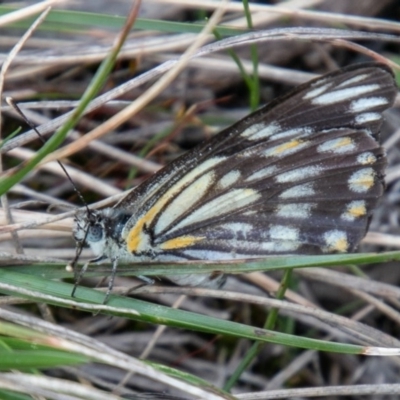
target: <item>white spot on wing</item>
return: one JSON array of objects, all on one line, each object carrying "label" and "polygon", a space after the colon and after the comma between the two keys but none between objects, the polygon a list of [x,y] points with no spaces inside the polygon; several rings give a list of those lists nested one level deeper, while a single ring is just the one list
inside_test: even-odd
[{"label": "white spot on wing", "polygon": [[221,225],[222,230],[223,229],[226,229],[233,232],[239,233],[243,233],[247,234],[250,233],[253,228],[253,225],[247,223],[231,222],[232,223],[228,223]]},{"label": "white spot on wing", "polygon": [[198,201],[205,195],[208,189],[213,182],[214,178],[214,172],[211,171],[201,176],[191,184],[180,192],[168,206],[161,212],[160,217],[155,225],[154,232],[158,234],[165,229],[183,214],[187,211]]},{"label": "white spot on wing", "polygon": [[376,157],[373,153],[369,152],[365,152],[360,154],[357,156],[357,162],[361,164],[362,165],[369,165],[373,164],[377,161]]},{"label": "white spot on wing", "polygon": [[[238,253],[236,253],[232,247],[232,252],[227,252],[212,250],[196,250],[194,249],[185,251],[184,253],[187,257],[191,257],[195,259],[202,260],[225,260],[240,259],[251,258],[251,256]],[[230,246],[230,244],[232,243],[228,242]]]},{"label": "white spot on wing", "polygon": [[254,210],[250,210],[245,212],[244,211],[243,215],[250,216],[256,215],[258,213]]},{"label": "white spot on wing", "polygon": [[188,216],[168,232],[172,232],[177,229],[209,219],[222,216],[235,211],[243,207],[245,207],[257,201],[262,195],[253,189],[234,189],[206,203],[194,211]]},{"label": "white spot on wing", "polygon": [[273,165],[268,167],[267,167],[260,170],[252,174],[248,177],[246,179],[247,182],[256,180],[260,179],[264,179],[273,175],[277,169],[277,167]]},{"label": "white spot on wing", "polygon": [[297,152],[303,148],[308,145],[308,142],[294,139],[293,140],[271,148],[266,150],[263,154],[267,157],[275,156],[278,157],[284,157],[292,154]]},{"label": "white spot on wing", "polygon": [[273,140],[275,140],[294,136],[297,137],[303,137],[308,136],[314,133],[313,129],[309,127],[304,127],[300,128],[295,128],[285,131],[278,133],[274,135]]},{"label": "white spot on wing", "polygon": [[209,169],[215,166],[224,161],[227,157],[213,157],[203,162],[198,165],[191,171],[185,175],[166,192],[162,197],[169,198],[177,193],[182,190],[183,187],[195,180],[198,176],[202,174]]},{"label": "white spot on wing", "polygon": [[270,253],[287,253],[294,252],[300,247],[301,243],[296,241],[292,241],[278,240],[280,241],[264,242],[259,245],[259,247],[264,251]]},{"label": "white spot on wing", "polygon": [[320,174],[322,170],[319,166],[307,166],[283,173],[275,177],[276,182],[280,183],[284,183],[297,182],[303,179],[309,178],[310,177],[314,177]]},{"label": "white spot on wing", "polygon": [[358,75],[347,80],[336,86],[339,87],[337,88],[347,86],[352,84],[357,83],[365,79],[370,75],[366,74],[360,74],[362,75]]},{"label": "white spot on wing", "polygon": [[235,222],[237,223],[231,222],[233,223],[229,223],[222,225],[221,224],[221,228],[230,232],[231,233],[238,239],[238,237],[242,235],[246,238],[246,236],[250,234],[253,229],[253,227],[251,224],[247,223]]},{"label": "white spot on wing", "polygon": [[372,121],[376,121],[381,119],[381,114],[379,113],[369,112],[371,113],[366,113],[360,114],[356,116],[355,121],[358,124],[364,124]]},{"label": "white spot on wing", "polygon": [[371,168],[364,168],[353,173],[348,181],[349,188],[354,192],[359,193],[364,193],[368,191],[374,184],[375,180],[375,171]]},{"label": "white spot on wing", "polygon": [[356,200],[358,201],[353,201],[348,204],[346,210],[341,216],[341,218],[347,221],[351,222],[358,218],[365,216],[367,212],[366,207],[366,202],[363,200]]},{"label": "white spot on wing", "polygon": [[328,83],[328,84],[320,86],[313,89],[306,93],[303,97],[304,100],[310,99],[315,97],[318,96],[324,92],[330,87],[331,87],[331,83]]},{"label": "white spot on wing", "polygon": [[361,112],[368,110],[375,107],[384,105],[388,104],[388,99],[387,99],[383,97],[371,97],[367,98],[361,98],[353,101],[350,105],[350,111],[354,113]]},{"label": "white spot on wing", "polygon": [[299,229],[288,226],[280,225],[274,225],[270,227],[269,232],[271,242],[264,243],[263,249],[268,250],[272,252],[283,252],[294,251],[300,246],[299,237]]},{"label": "white spot on wing", "polygon": [[327,93],[317,97],[312,100],[312,103],[318,105],[331,105],[340,102],[352,99],[373,91],[379,89],[380,86],[377,84],[370,84],[368,85],[358,86],[350,88],[333,91]]},{"label": "white spot on wing", "polygon": [[255,124],[246,129],[241,135],[241,136],[246,138],[250,140],[256,140],[265,139],[273,135],[281,129],[279,125],[276,123],[271,123],[268,125],[263,124],[259,123],[261,124]]},{"label": "white spot on wing", "polygon": [[338,138],[330,140],[327,141],[318,146],[317,151],[320,152],[330,152],[338,154],[342,154],[347,153],[353,151],[356,147],[354,141],[349,137],[341,137],[343,138]]},{"label": "white spot on wing", "polygon": [[270,238],[274,240],[284,240],[297,241],[299,238],[299,230],[296,228],[291,227],[282,225],[272,225],[270,228],[269,235],[270,233]]},{"label": "white spot on wing", "polygon": [[234,184],[240,177],[241,176],[240,171],[236,170],[232,170],[234,171],[231,171],[225,175],[219,180],[218,185],[220,188],[224,189]]},{"label": "white spot on wing", "polygon": [[326,251],[331,252],[346,252],[348,249],[349,245],[347,237],[347,235],[344,231],[336,230],[332,230],[324,233],[324,239],[327,247]]},{"label": "white spot on wing", "polygon": [[307,203],[301,204],[285,204],[278,206],[276,214],[278,216],[284,218],[305,219],[310,217],[310,212],[312,205]]},{"label": "white spot on wing", "polygon": [[257,132],[265,127],[265,124],[261,123],[257,124],[254,124],[247,128],[242,132],[240,136],[248,138],[250,136],[251,136]]},{"label": "white spot on wing", "polygon": [[313,184],[311,182],[304,184],[295,186],[282,192],[279,197],[284,199],[311,196],[315,194],[314,187],[313,189]]}]

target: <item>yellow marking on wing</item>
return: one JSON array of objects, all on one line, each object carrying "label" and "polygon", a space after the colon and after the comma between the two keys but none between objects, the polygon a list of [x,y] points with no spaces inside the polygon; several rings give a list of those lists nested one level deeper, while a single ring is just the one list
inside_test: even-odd
[{"label": "yellow marking on wing", "polygon": [[129,252],[136,252],[146,240],[145,234],[143,231],[144,226],[150,224],[153,219],[163,206],[167,200],[162,201],[162,199],[154,205],[143,217],[139,219],[135,225],[130,231],[128,235],[126,240],[127,244],[127,248]]},{"label": "yellow marking on wing", "polygon": [[158,246],[163,250],[171,250],[189,247],[202,240],[206,238],[204,237],[188,236],[183,236],[169,240],[165,242]]},{"label": "yellow marking on wing", "polygon": [[375,157],[372,155],[371,155],[365,158],[365,164],[372,164],[376,161],[376,157]]},{"label": "yellow marking on wing", "polygon": [[285,143],[275,148],[272,154],[274,155],[278,155],[286,151],[296,147],[303,143],[302,141],[298,140],[292,140],[290,141]]},{"label": "yellow marking on wing", "polygon": [[374,164],[377,161],[375,156],[371,153],[363,155],[362,153],[360,160],[359,160],[361,164],[366,165]]},{"label": "yellow marking on wing", "polygon": [[353,143],[350,137],[344,137],[339,140],[335,141],[337,142],[331,147],[335,148],[339,148],[345,146],[351,145]]},{"label": "yellow marking on wing", "polygon": [[358,180],[354,182],[355,184],[363,187],[367,190],[371,188],[374,184],[374,178],[373,174],[366,174],[363,176]]},{"label": "yellow marking on wing", "polygon": [[374,186],[375,180],[375,171],[371,168],[367,168],[354,172],[348,181],[349,189],[355,192],[359,193],[363,193],[367,192],[370,188]]},{"label": "yellow marking on wing", "polygon": [[332,243],[330,249],[333,250],[340,252],[346,252],[349,246],[349,244],[346,238],[340,238]]},{"label": "yellow marking on wing", "polygon": [[365,215],[366,215],[366,208],[364,204],[360,205],[354,206],[348,208],[347,212],[349,215],[355,218],[361,217]]},{"label": "yellow marking on wing", "polygon": [[348,241],[346,233],[343,231],[335,230],[331,230],[333,231],[329,231],[324,234],[324,238],[327,245],[326,251],[333,252],[347,252],[349,247],[349,241]]}]

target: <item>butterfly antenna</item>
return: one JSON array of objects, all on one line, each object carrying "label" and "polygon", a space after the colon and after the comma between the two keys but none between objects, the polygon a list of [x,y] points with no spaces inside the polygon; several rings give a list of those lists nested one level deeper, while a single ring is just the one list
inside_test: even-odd
[{"label": "butterfly antenna", "polygon": [[[41,141],[45,144],[47,140],[43,136],[38,130],[36,126],[26,117],[20,108],[11,97],[7,97],[6,101],[20,116],[31,129],[33,129]],[[78,261],[83,250],[83,246],[88,232],[86,229],[85,238],[82,242],[77,245],[76,249],[76,253],[73,260],[69,263],[69,267],[72,268],[75,274],[75,284],[73,292],[75,292],[77,286],[82,275],[83,275],[82,270],[77,277],[76,269],[76,265]],[[70,175],[62,163],[58,159],[56,161],[65,174],[67,178],[71,184],[73,189],[84,206],[89,217],[93,215],[84,198],[72,179]],[[81,269],[86,270],[87,266],[85,267]]]},{"label": "butterfly antenna", "polygon": [[86,272],[87,267],[83,267],[81,271],[78,276],[76,266],[80,258],[83,248],[85,242],[88,234],[89,229],[85,229],[85,235],[82,241],[77,242],[76,251],[73,260],[68,263],[68,267],[72,269],[74,273],[74,280],[75,282],[74,287],[72,293],[72,297],[74,297],[74,294],[77,287],[83,275],[84,271],[82,272],[83,268]]},{"label": "butterfly antenna", "polygon": [[[41,141],[45,144],[47,141],[43,136],[38,130],[36,126],[26,117],[20,108],[11,97],[6,97],[6,101],[21,117],[29,127],[35,131]],[[86,209],[88,215],[92,215],[91,211],[83,197],[81,193],[78,189],[71,177],[62,163],[58,159],[56,161],[59,165],[72,185],[73,189],[79,198],[81,202]]]}]

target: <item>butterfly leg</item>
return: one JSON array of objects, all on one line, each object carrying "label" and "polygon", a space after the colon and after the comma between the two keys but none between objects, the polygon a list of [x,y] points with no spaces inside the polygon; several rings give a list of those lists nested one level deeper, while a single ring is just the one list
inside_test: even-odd
[{"label": "butterfly leg", "polygon": [[83,266],[77,274],[77,272],[76,263],[74,266],[74,287],[71,293],[71,297],[75,297],[75,294],[76,290],[80,283],[88,267],[91,263],[97,263],[107,258],[105,256],[101,256],[97,258],[87,261]]},{"label": "butterfly leg", "polygon": [[74,285],[73,289],[71,293],[71,297],[75,297],[75,293],[78,286],[90,263],[90,261],[87,261],[80,270],[78,274],[76,271],[76,267],[74,270],[74,276],[75,274],[74,281]]},{"label": "butterfly leg", "polygon": [[112,270],[108,286],[106,294],[103,300],[103,304],[106,304],[111,293],[113,288],[116,274],[118,265],[118,258],[117,258],[113,260],[112,269]]}]

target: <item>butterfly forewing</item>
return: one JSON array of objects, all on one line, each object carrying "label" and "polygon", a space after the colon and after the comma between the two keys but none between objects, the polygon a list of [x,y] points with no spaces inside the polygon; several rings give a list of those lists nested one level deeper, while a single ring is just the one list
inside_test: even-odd
[{"label": "butterfly forewing", "polygon": [[383,192],[383,178],[385,163],[384,153],[377,140],[383,111],[392,105],[397,92],[390,69],[378,64],[365,64],[341,70],[307,83],[242,120],[173,162],[128,195],[118,206],[132,214],[122,233],[129,251],[138,256],[146,254],[156,259],[224,259],[258,257],[271,254],[293,253],[314,254],[352,251],[366,233],[371,213]]}]

